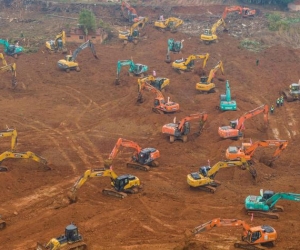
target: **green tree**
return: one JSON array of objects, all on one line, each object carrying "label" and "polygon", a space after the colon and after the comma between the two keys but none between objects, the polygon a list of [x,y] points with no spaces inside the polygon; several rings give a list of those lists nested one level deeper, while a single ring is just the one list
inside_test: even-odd
[{"label": "green tree", "polygon": [[94,14],[94,13],[89,10],[85,9],[82,9],[79,15],[79,24],[83,27],[84,31],[86,34],[87,35],[89,31],[94,31],[96,28],[96,18]]}]

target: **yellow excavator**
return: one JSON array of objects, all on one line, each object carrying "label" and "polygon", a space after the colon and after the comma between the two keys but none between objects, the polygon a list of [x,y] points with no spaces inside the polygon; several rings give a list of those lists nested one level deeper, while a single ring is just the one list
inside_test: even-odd
[{"label": "yellow excavator", "polygon": [[216,32],[218,27],[222,25],[224,27],[223,31],[227,31],[225,22],[223,18],[221,18],[215,23],[213,25],[211,29],[204,29],[204,33],[202,35],[201,33],[200,40],[202,41],[206,44],[208,45],[212,43],[213,42],[217,42],[218,36],[217,38]]},{"label": "yellow excavator", "polygon": [[154,87],[160,91],[164,90],[163,89],[170,84],[170,80],[169,78],[159,77],[155,77],[151,75],[148,76],[144,78],[139,78],[138,80],[138,84],[139,88],[145,83],[147,83]]},{"label": "yellow excavator", "polygon": [[223,75],[224,73],[224,69],[222,61],[219,61],[215,67],[211,69],[209,75],[207,76],[201,76],[200,78],[200,82],[196,83],[196,89],[202,93],[211,93],[215,92],[215,85],[213,82],[213,80],[217,71],[218,71],[220,68]]},{"label": "yellow excavator", "polygon": [[49,53],[57,52],[58,51],[62,51],[63,54],[67,53],[67,49],[65,45],[66,41],[66,37],[65,32],[63,29],[55,38],[54,40],[46,41],[45,44],[46,48]]},{"label": "yellow excavator", "polygon": [[207,54],[191,55],[188,58],[184,59],[175,60],[172,64],[172,68],[176,70],[177,72],[181,73],[185,71],[190,71],[194,68],[195,60],[198,59],[204,59],[202,68],[204,69],[209,58],[209,53],[205,53]]},{"label": "yellow excavator", "polygon": [[83,240],[83,238],[81,234],[79,234],[77,226],[72,223],[66,227],[65,230],[65,234],[51,239],[47,244],[43,244],[38,242],[37,245],[36,250],[64,250],[62,249],[69,250],[84,250],[88,249],[86,244]]},{"label": "yellow excavator", "polygon": [[139,30],[143,28],[148,21],[148,18],[144,18],[139,21],[134,23],[133,24],[130,29],[130,30],[123,31],[119,30],[119,39],[123,40],[125,45],[126,44],[129,42],[132,42],[137,45],[140,33]]},{"label": "yellow excavator", "polygon": [[183,24],[184,23],[183,20],[180,19],[175,17],[170,17],[164,20],[158,20],[154,22],[154,27],[163,31],[169,30],[174,33],[177,32],[177,28]]},{"label": "yellow excavator", "polygon": [[[45,166],[45,170],[49,170],[51,168],[47,166],[47,160],[42,157],[39,156],[30,151],[24,152],[15,152],[17,141],[17,133],[16,129],[6,129],[8,130],[4,130],[0,131],[0,137],[11,137],[11,147],[10,151],[7,151],[0,154],[0,164],[1,164],[3,160],[12,158],[17,159],[31,159],[35,161],[44,165]],[[0,167],[0,172],[6,172],[8,171],[7,167],[1,166]]]},{"label": "yellow excavator", "polygon": [[217,163],[212,167],[208,166],[204,166],[200,167],[199,172],[195,172],[187,175],[187,182],[191,189],[192,188],[207,191],[213,193],[216,191],[216,187],[222,184],[218,181],[214,180],[214,178],[220,169],[224,168],[240,166],[242,170],[243,169],[247,169],[251,174],[254,179],[257,177],[256,170],[250,165],[246,163],[248,162],[244,159],[242,159],[238,161],[221,161]]},{"label": "yellow excavator", "polygon": [[93,43],[89,40],[79,46],[73,53],[72,55],[66,55],[65,59],[63,59],[59,60],[57,64],[59,68],[67,72],[68,74],[70,71],[71,70],[76,70],[78,73],[80,70],[80,66],[79,68],[78,62],[76,62],[77,55],[83,50],[86,48],[90,48],[95,58],[98,59]]},{"label": "yellow excavator", "polygon": [[111,166],[109,169],[104,168],[87,170],[76,182],[68,194],[68,197],[71,204],[77,201],[77,191],[85,182],[91,178],[102,177],[106,176],[111,178],[111,185],[114,189],[102,189],[102,193],[106,195],[112,196],[124,199],[127,195],[127,193],[132,194],[138,193],[140,187],[141,189],[141,184],[139,178],[135,176],[128,174],[118,176],[113,170]]},{"label": "yellow excavator", "polygon": [[17,85],[16,76],[16,63],[13,63],[8,65],[5,59],[3,54],[1,52],[0,54],[0,58],[2,61],[3,66],[0,67],[0,72],[5,72],[10,71],[12,75],[12,86],[14,89]]}]

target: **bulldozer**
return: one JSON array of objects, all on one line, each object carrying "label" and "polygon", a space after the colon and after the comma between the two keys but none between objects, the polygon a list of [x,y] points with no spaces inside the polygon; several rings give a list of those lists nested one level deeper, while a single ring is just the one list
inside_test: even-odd
[{"label": "bulldozer", "polygon": [[182,51],[183,45],[184,40],[179,41],[175,41],[173,38],[169,38],[171,39],[168,39],[168,43],[167,56],[165,61],[168,63],[172,62],[171,61],[170,51],[171,52],[176,53],[180,53]]},{"label": "bulldozer", "polygon": [[192,71],[194,68],[196,58],[197,59],[204,59],[202,68],[204,69],[209,58],[209,53],[205,53],[207,54],[191,55],[188,58],[184,59],[175,60],[172,64],[172,68],[176,70],[179,74],[180,73],[188,71]]},{"label": "bulldozer", "polygon": [[204,94],[210,93],[214,93],[215,91],[215,83],[214,85],[213,80],[217,71],[220,69],[221,69],[221,73],[224,74],[224,69],[222,61],[219,61],[215,67],[211,69],[209,74],[208,76],[204,75],[200,77],[200,82],[196,83],[196,90],[198,90],[200,94],[201,93],[206,93]]},{"label": "bulldozer", "polygon": [[183,20],[180,19],[175,17],[170,17],[164,20],[158,20],[154,22],[154,27],[163,31],[168,31],[168,30],[173,33],[177,32],[177,28],[183,24],[184,23]]},{"label": "bulldozer", "polygon": [[2,61],[3,66],[0,67],[0,72],[5,72],[10,71],[12,75],[12,79],[11,84],[12,82],[12,87],[13,89],[16,88],[17,84],[16,75],[16,63],[8,64],[7,63],[5,59],[3,54],[1,52],[0,54],[0,58]]},{"label": "bulldozer", "polygon": [[[50,170],[50,168],[47,164],[47,160],[42,157],[37,155],[30,151],[24,152],[14,152],[16,151],[17,139],[17,130],[15,129],[9,129],[8,127],[8,129],[0,131],[0,137],[11,137],[11,147],[10,151],[6,151],[0,154],[0,164],[6,159],[12,159],[10,158],[19,159],[31,159],[44,165],[44,169],[46,170]],[[9,168],[2,166],[0,166],[0,172],[7,172]]]},{"label": "bulldozer", "polygon": [[176,119],[175,118],[173,123],[171,123],[165,124],[162,128],[162,133],[167,135],[169,136],[169,140],[172,144],[175,140],[182,140],[183,142],[187,142],[188,138],[187,136],[190,132],[190,122],[188,121],[195,120],[200,120],[199,123],[199,130],[197,133],[199,136],[200,134],[204,128],[205,123],[207,119],[207,113],[196,113],[185,117],[185,118],[181,119],[179,123],[176,123]]},{"label": "bulldozer", "polygon": [[60,30],[62,31],[56,36],[54,40],[50,40],[45,42],[45,46],[48,52],[51,53],[55,52],[62,51],[63,54],[67,53],[67,49],[65,45],[66,43],[66,37],[65,32],[64,30]]},{"label": "bulldozer", "polygon": [[224,227],[243,226],[242,241],[238,241],[234,243],[234,247],[237,248],[252,250],[256,250],[268,249],[265,247],[271,247],[275,246],[275,242],[277,239],[277,234],[276,230],[272,227],[268,225],[266,225],[251,227],[245,221],[237,219],[226,219],[216,218],[212,220],[198,226],[193,229],[191,233],[196,234],[206,231],[210,230],[215,227]]},{"label": "bulldozer", "polygon": [[264,114],[264,119],[265,125],[267,128],[268,122],[268,116],[269,110],[268,105],[262,105],[257,108],[253,110],[247,112],[239,118],[235,120],[231,121],[229,126],[222,126],[218,128],[218,133],[220,137],[225,139],[229,138],[235,140],[243,136],[242,130],[244,129],[244,123],[246,120],[255,116],[262,113]]},{"label": "bulldozer", "polygon": [[117,77],[115,81],[115,84],[118,85],[120,84],[120,73],[123,66],[129,66],[128,74],[131,76],[136,75],[134,76],[144,77],[148,70],[148,66],[146,65],[141,64],[137,63],[136,65],[133,61],[134,60],[119,60],[117,63]]},{"label": "bulldozer", "polygon": [[166,114],[173,113],[179,111],[179,107],[180,108],[178,103],[170,101],[170,98],[166,99],[168,100],[166,101],[162,93],[158,89],[151,85],[146,82],[141,82],[143,81],[139,82],[138,96],[137,101],[139,103],[143,103],[144,101],[143,94],[142,96],[142,91],[145,89],[156,94],[156,96],[154,100],[154,105],[152,109],[153,112],[160,114]]},{"label": "bulldozer", "polygon": [[72,55],[66,55],[65,59],[63,59],[59,60],[57,64],[59,69],[63,70],[68,73],[71,71],[69,70],[75,70],[79,73],[80,69],[78,62],[76,60],[77,57],[80,52],[86,48],[90,48],[95,58],[98,59],[98,57],[96,54],[96,52],[93,43],[89,40],[79,46],[73,53]]},{"label": "bulldozer", "polygon": [[43,244],[38,242],[37,245],[36,250],[57,250],[59,249],[64,250],[62,249],[69,250],[86,250],[87,246],[83,239],[82,235],[79,234],[77,226],[72,223],[66,227],[65,230],[65,234],[51,239],[47,244]]},{"label": "bulldozer", "polygon": [[112,189],[110,188],[103,189],[102,192],[105,195],[112,196],[123,199],[123,198],[127,197],[127,193],[132,194],[138,193],[139,189],[141,188],[141,184],[139,178],[130,174],[118,176],[113,170],[111,165],[109,169],[104,168],[96,169],[86,170],[84,174],[77,180],[71,190],[67,195],[70,203],[74,203],[78,201],[77,193],[78,189],[88,180],[91,178],[104,177],[111,177],[111,183]]},{"label": "bulldozer", "polygon": [[165,89],[170,83],[170,79],[169,78],[161,77],[155,77],[151,75],[148,76],[144,78],[139,78],[138,81],[139,90],[141,85],[142,86],[145,83],[147,83],[154,87],[158,90],[161,91]]},{"label": "bulldozer", "polygon": [[135,44],[137,44],[139,39],[140,34],[139,30],[143,28],[146,23],[147,21],[148,23],[148,18],[144,18],[139,21],[134,23],[133,23],[130,29],[131,30],[127,30],[123,31],[119,30],[119,39],[123,40],[125,45],[126,44],[129,42],[133,42]]},{"label": "bulldozer", "polygon": [[237,160],[243,158],[251,162],[253,156],[255,152],[258,147],[269,147],[276,146],[277,148],[274,154],[273,155],[271,160],[269,160],[269,164],[270,164],[278,158],[283,150],[285,150],[288,144],[288,140],[260,140],[262,141],[257,141],[253,143],[242,143],[242,146],[240,147],[233,146],[229,146],[226,151],[226,158],[229,160]]},{"label": "bulldozer", "polygon": [[106,168],[112,165],[113,160],[114,160],[119,152],[120,147],[131,148],[135,149],[135,151],[132,157],[131,161],[126,163],[127,167],[145,171],[149,171],[151,166],[152,167],[158,167],[159,165],[158,161],[156,160],[160,157],[160,153],[157,149],[148,147],[143,149],[136,143],[132,141],[123,138],[119,138],[116,143],[113,149],[108,158],[105,162],[104,164]]},{"label": "bulldozer", "polygon": [[273,219],[279,219],[279,214],[275,213],[278,212],[283,212],[284,210],[282,206],[275,205],[277,204],[277,203],[280,199],[300,202],[300,194],[292,193],[284,193],[286,192],[275,193],[274,191],[261,189],[260,192],[260,196],[251,195],[246,198],[245,201],[245,207],[248,215],[261,217],[265,217]]},{"label": "bulldozer", "polygon": [[212,44],[210,43],[216,42],[218,41],[218,37],[216,33],[218,27],[222,25],[224,27],[223,30],[224,32],[228,31],[226,27],[226,26],[225,22],[223,18],[221,18],[214,24],[213,25],[211,29],[204,29],[204,31],[202,35],[201,33],[200,40],[202,41],[207,45]]},{"label": "bulldozer", "polygon": [[0,40],[0,45],[3,45],[4,47],[4,53],[9,56],[11,56],[17,59],[20,54],[24,51],[24,48],[22,46],[9,44],[9,42],[5,40],[1,39]]},{"label": "bulldozer", "polygon": [[286,100],[287,102],[291,102],[297,100],[299,100],[300,98],[300,83],[292,83],[289,88],[289,90],[285,90],[281,92],[281,93]]},{"label": "bulldozer", "polygon": [[222,184],[220,182],[214,179],[219,170],[223,168],[234,167],[239,166],[242,170],[247,169],[250,173],[251,174],[253,179],[256,179],[257,175],[256,170],[252,167],[254,166],[249,165],[245,159],[241,159],[240,161],[221,161],[217,163],[213,166],[212,167],[208,166],[201,166],[198,172],[194,172],[187,175],[187,182],[191,189],[194,189],[201,190],[213,193],[215,192],[217,187]]}]

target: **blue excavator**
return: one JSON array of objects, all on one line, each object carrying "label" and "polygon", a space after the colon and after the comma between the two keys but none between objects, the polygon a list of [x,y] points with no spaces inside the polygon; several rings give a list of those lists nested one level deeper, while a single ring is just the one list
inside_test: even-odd
[{"label": "blue excavator", "polygon": [[237,109],[237,105],[236,101],[231,99],[231,93],[228,79],[226,82],[226,93],[220,95],[220,106],[218,108],[222,111],[236,111]]},{"label": "blue excavator", "polygon": [[131,76],[133,75],[141,77],[144,77],[147,71],[148,71],[148,66],[146,65],[141,64],[137,63],[136,65],[133,61],[134,60],[119,60],[117,63],[117,77],[115,81],[115,84],[118,85],[120,84],[120,78],[119,80],[121,70],[123,66],[129,66],[128,74]]},{"label": "blue excavator", "polygon": [[168,63],[172,62],[171,61],[170,52],[176,53],[180,53],[183,47],[183,44],[184,40],[178,41],[174,41],[174,39],[170,38],[169,40],[168,38],[168,43],[167,56],[165,61]]},{"label": "blue excavator", "polygon": [[5,40],[1,39],[0,40],[0,44],[4,46],[4,50],[5,54],[9,56],[14,56],[12,57],[17,58],[19,54],[23,52],[23,47],[17,45],[13,45],[9,44],[9,42]]},{"label": "blue excavator", "polygon": [[283,193],[285,192],[275,193],[274,191],[268,190],[263,191],[261,188],[260,192],[260,196],[256,196],[252,195],[248,196],[245,200],[245,207],[248,215],[252,215],[262,217],[266,217],[274,219],[279,219],[279,215],[275,212],[280,212],[284,211],[283,207],[281,206],[277,206],[276,203],[281,199],[300,202],[300,194],[292,193]]}]

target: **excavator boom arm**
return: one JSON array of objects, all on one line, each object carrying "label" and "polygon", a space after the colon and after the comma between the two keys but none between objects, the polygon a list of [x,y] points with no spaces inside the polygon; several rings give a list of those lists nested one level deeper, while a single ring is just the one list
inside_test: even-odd
[{"label": "excavator boom arm", "polygon": [[240,166],[244,165],[246,162],[240,161],[230,161],[224,162],[226,161],[221,161],[217,163],[208,171],[207,176],[210,177],[215,175],[220,169],[225,168],[231,167]]},{"label": "excavator boom arm", "polygon": [[212,35],[216,35],[216,31],[219,26],[223,25],[224,27],[224,29],[226,29],[226,25],[224,19],[222,18],[220,19],[212,26],[211,31]]},{"label": "excavator boom arm", "polygon": [[224,21],[227,15],[227,13],[237,11],[240,13],[238,14],[242,14],[243,8],[239,6],[229,6],[231,7],[226,7],[222,15],[222,19],[223,17]]},{"label": "excavator boom arm", "polygon": [[8,129],[6,130],[0,131],[0,137],[6,137],[10,136],[12,137],[11,140],[11,151],[14,151],[16,149],[17,139],[17,130],[15,129]]},{"label": "excavator boom arm", "polygon": [[267,200],[266,199],[266,204],[270,207],[276,206],[275,205],[278,201],[278,200],[282,199],[287,200],[296,201],[300,202],[300,194],[292,193],[275,193],[274,195]]},{"label": "excavator boom arm", "polygon": [[222,61],[219,61],[217,65],[212,69],[211,70],[209,74],[209,76],[207,80],[207,83],[211,83],[212,80],[215,76],[215,74],[220,68],[223,75],[224,73],[224,69]]},{"label": "excavator boom arm", "polygon": [[75,61],[76,61],[77,56],[80,52],[86,48],[88,48],[88,46],[91,50],[95,58],[98,59],[93,43],[89,40],[79,46],[74,52],[72,55],[72,60]]},{"label": "excavator boom arm", "polygon": [[261,105],[261,106],[255,109],[248,112],[243,115],[238,119],[238,123],[236,129],[240,130],[242,128],[244,121],[248,119],[261,113],[264,113],[264,120],[267,125],[268,119],[268,114],[269,110],[268,105]]},{"label": "excavator boom arm", "polygon": [[278,157],[281,152],[287,147],[288,143],[288,141],[284,140],[265,140],[261,141],[258,141],[254,143],[248,148],[245,151],[245,155],[253,156],[255,151],[258,147],[264,147],[277,146],[277,148],[273,156],[273,158]]},{"label": "excavator boom arm", "polygon": [[232,226],[242,226],[245,231],[248,231],[250,228],[250,226],[244,221],[236,219],[225,219],[217,218],[210,221],[196,227],[192,230],[192,233],[197,234],[204,231],[209,230],[215,227]]},{"label": "excavator boom arm", "polygon": [[178,127],[179,131],[181,131],[181,133],[184,127],[185,122],[193,120],[198,119],[204,123],[206,122],[208,115],[207,113],[194,113],[196,114],[192,114],[186,117],[181,120]]}]

